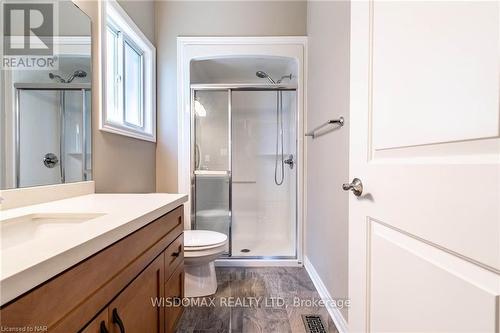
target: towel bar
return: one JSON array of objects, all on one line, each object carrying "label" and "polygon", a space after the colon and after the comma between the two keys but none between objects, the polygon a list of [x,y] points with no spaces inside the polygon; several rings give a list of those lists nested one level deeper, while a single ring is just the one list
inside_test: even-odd
[{"label": "towel bar", "polygon": [[339,125],[341,128],[344,124],[344,118],[342,117],[338,118],[340,119],[335,119],[329,120],[326,122],[309,131],[304,135],[306,136],[310,136],[314,138],[315,138],[315,132],[324,127],[330,124],[339,124]]}]

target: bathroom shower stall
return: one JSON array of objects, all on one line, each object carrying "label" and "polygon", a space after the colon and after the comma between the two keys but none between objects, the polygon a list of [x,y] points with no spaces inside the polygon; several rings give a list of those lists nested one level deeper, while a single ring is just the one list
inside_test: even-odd
[{"label": "bathroom shower stall", "polygon": [[73,84],[69,86],[65,83],[48,84],[30,83],[15,83],[15,90],[15,160],[15,187],[22,187],[82,181],[91,179],[91,145],[90,128],[91,124],[90,101],[90,84]]},{"label": "bathroom shower stall", "polygon": [[297,235],[298,131],[296,63],[288,59],[214,59],[195,62],[191,64],[191,165],[191,229],[211,230],[228,234],[229,248],[226,256],[231,258],[280,259],[297,259]]},{"label": "bathroom shower stall", "polygon": [[[90,81],[92,76],[90,49],[91,42],[90,37],[65,36],[57,39],[59,50],[57,67],[51,69],[33,70],[18,69],[1,73],[0,78],[0,94],[3,98],[0,104],[0,189],[7,189],[78,182],[92,180],[92,94]],[[77,10],[80,16],[80,10],[70,3],[67,11]],[[90,36],[90,25],[87,32]]]}]

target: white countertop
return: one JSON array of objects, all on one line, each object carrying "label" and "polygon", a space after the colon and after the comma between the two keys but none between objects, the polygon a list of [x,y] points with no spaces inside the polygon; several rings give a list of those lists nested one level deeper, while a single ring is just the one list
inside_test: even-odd
[{"label": "white countertop", "polygon": [[0,305],[2,305],[108,246],[177,207],[187,201],[187,195],[181,194],[173,194],[154,193],[150,194],[92,194],[18,208],[0,211],[0,224],[5,220],[32,214],[57,213],[98,213],[103,215],[81,223],[67,224],[52,233],[46,233],[42,236],[32,237],[18,244],[0,250]]}]

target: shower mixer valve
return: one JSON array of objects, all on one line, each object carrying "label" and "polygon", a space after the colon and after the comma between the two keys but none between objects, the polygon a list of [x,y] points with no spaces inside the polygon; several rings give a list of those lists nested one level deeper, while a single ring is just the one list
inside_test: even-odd
[{"label": "shower mixer valve", "polygon": [[57,164],[59,161],[57,156],[53,153],[48,153],[44,156],[43,161],[44,165],[48,168],[54,168]]},{"label": "shower mixer valve", "polygon": [[293,169],[294,165],[294,158],[292,154],[290,154],[287,159],[282,162],[286,164],[291,168],[289,169]]}]

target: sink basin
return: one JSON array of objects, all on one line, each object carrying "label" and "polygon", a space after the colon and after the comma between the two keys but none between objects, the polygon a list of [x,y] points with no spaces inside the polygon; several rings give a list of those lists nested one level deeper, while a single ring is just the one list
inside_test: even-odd
[{"label": "sink basin", "polygon": [[57,235],[57,232],[72,226],[83,223],[106,214],[100,213],[41,213],[39,214],[30,214],[0,221],[0,226],[1,248],[3,250],[20,244],[32,240],[37,237],[43,237],[47,235]]}]

